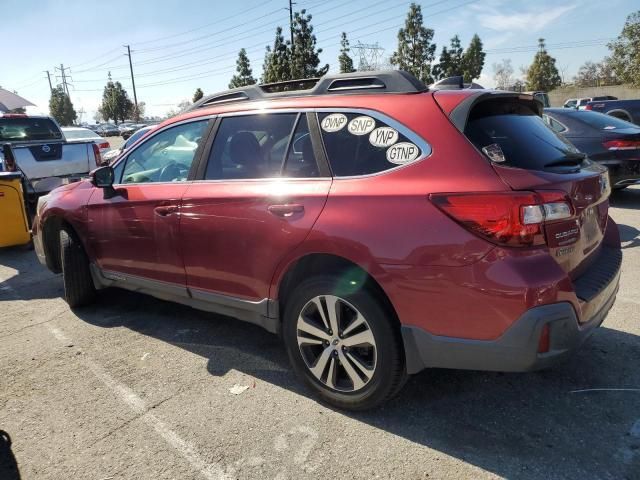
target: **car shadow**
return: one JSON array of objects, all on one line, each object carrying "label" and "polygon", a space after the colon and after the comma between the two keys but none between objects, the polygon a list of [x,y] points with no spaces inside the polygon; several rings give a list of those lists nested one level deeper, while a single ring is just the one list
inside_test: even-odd
[{"label": "car shadow", "polygon": [[[412,377],[398,396],[379,409],[357,413],[335,411],[340,414],[455,458],[505,478],[567,478],[640,479],[640,440],[633,425],[640,421],[640,371],[637,367],[640,356],[640,336],[606,327],[606,322],[572,358],[548,371],[522,374],[444,370],[426,370]],[[108,289],[100,293],[96,304],[73,312],[80,320],[104,329],[123,327],[201,356],[207,360],[207,370],[211,375],[222,376],[233,369],[306,397],[316,398],[293,374],[280,339],[251,324],[193,309],[124,290]],[[62,280],[38,265],[33,252],[0,250],[0,264],[16,270],[17,274],[0,284],[12,288],[24,299],[59,297],[62,293]]]},{"label": "car shadow", "polygon": [[8,433],[3,430],[0,430],[0,479],[5,480],[20,480],[21,476],[19,470],[16,458],[11,449],[12,441]]},{"label": "car shadow", "polygon": [[[628,434],[640,411],[640,375],[636,366],[640,355],[640,337],[603,326],[573,358],[549,371],[521,374],[444,370],[427,370],[411,378],[399,395],[385,406],[373,411],[359,413],[337,412],[416,443],[444,453],[506,478],[568,478],[566,472],[576,472],[574,478],[640,478],[640,439]],[[105,328],[124,326],[139,333],[158,339],[206,358],[209,374],[221,376],[234,369],[301,395],[316,398],[293,374],[280,339],[253,325],[128,292],[113,289],[102,292],[97,305],[74,312],[84,321]],[[632,387],[638,391],[591,390],[590,389]]]},{"label": "car shadow", "polygon": [[618,224],[618,227],[620,235],[620,239],[622,243],[622,249],[627,249],[636,247],[640,245],[640,230],[634,227],[628,225],[622,224]]},{"label": "car shadow", "polygon": [[640,188],[633,187],[629,187],[622,190],[615,191],[611,194],[610,198],[610,202],[613,207],[627,209],[640,209]]}]

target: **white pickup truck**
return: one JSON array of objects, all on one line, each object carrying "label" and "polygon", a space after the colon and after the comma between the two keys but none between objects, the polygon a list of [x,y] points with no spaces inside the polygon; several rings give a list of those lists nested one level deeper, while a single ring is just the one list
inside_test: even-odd
[{"label": "white pickup truck", "polygon": [[[72,182],[86,175],[101,164],[99,147],[92,141],[80,142],[67,142],[57,123],[51,117],[18,114],[0,115],[0,144],[10,143],[18,166],[29,180],[36,194],[43,194],[63,184]],[[0,150],[0,171],[9,169],[4,160]]]}]

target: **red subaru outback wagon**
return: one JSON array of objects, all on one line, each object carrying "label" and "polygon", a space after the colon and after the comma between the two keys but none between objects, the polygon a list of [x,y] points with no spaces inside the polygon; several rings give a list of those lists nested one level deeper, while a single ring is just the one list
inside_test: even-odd
[{"label": "red subaru outback wagon", "polygon": [[99,288],[116,286],[251,322],[282,336],[295,372],[325,401],[342,408],[361,409],[376,406],[398,392],[407,376],[428,367],[524,372],[546,367],[575,350],[604,320],[617,294],[622,256],[617,226],[608,215],[610,188],[607,172],[542,123],[540,103],[528,95],[477,89],[429,89],[404,71],[328,75],[318,80],[245,87],[206,97],[185,113],[163,122],[111,165],[93,171],[90,179],[62,187],[40,200],[34,231],[37,255],[53,272],[62,272],[66,299],[73,308],[90,302]]}]

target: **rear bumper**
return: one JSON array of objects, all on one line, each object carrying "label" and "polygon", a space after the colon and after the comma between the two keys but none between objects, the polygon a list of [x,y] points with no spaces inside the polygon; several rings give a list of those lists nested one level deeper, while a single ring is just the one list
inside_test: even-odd
[{"label": "rear bumper", "polygon": [[599,161],[597,162],[608,167],[611,184],[614,187],[622,187],[640,183],[640,160],[638,159],[629,160],[620,159],[610,160]]},{"label": "rear bumper", "polygon": [[[491,371],[518,372],[531,371],[546,368],[570,355],[602,324],[614,302],[619,287],[620,271],[619,265],[610,280],[588,303],[598,306],[596,312],[586,321],[580,323],[573,305],[567,301],[539,306],[529,309],[498,338],[494,340],[474,340],[433,335],[421,328],[412,326],[402,326],[402,332],[408,374],[416,373],[425,368],[444,368]],[[538,344],[543,327],[548,324],[550,329],[550,347],[547,353],[538,353]]]}]

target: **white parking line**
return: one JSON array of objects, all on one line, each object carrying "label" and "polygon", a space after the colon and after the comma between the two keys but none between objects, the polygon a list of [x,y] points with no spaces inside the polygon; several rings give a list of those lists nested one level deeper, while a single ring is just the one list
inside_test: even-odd
[{"label": "white parking line", "polygon": [[[149,412],[143,399],[127,386],[120,383],[107,373],[105,369],[91,359],[85,357],[84,361],[91,372],[111,391],[136,414],[140,415],[140,419],[153,428],[158,435],[169,445],[174,449],[196,470],[209,480],[220,480],[230,478],[224,471],[223,467],[219,464],[205,461],[199,454],[194,446],[182,438],[154,414]],[[47,323],[46,326],[56,339],[63,343],[68,344],[73,341],[60,329]]]}]

